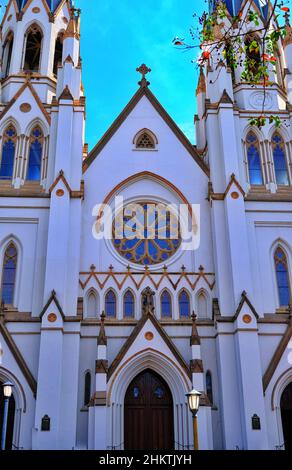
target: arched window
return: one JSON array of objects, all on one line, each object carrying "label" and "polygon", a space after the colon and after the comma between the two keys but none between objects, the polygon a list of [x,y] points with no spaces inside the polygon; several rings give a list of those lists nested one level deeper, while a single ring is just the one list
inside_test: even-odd
[{"label": "arched window", "polygon": [[3,136],[2,153],[0,171],[0,179],[4,179],[8,180],[12,179],[13,175],[14,162],[16,143],[17,135],[14,126],[10,125],[5,131]]},{"label": "arched window", "polygon": [[163,292],[161,295],[161,317],[163,318],[167,318],[172,317],[172,308],[171,297],[168,291],[163,291]]},{"label": "arched window", "polygon": [[286,255],[282,248],[278,247],[275,252],[274,258],[275,264],[277,283],[279,298],[279,302],[281,307],[285,307],[289,305],[291,299],[291,295],[289,277],[288,264]]},{"label": "arched window", "polygon": [[248,35],[245,40],[246,65],[247,75],[246,77],[247,81],[253,81],[257,78],[259,78],[259,72],[262,61],[261,58],[261,53],[260,40],[256,36],[252,35]]},{"label": "arched window", "polygon": [[40,68],[40,64],[42,43],[43,36],[39,26],[34,24],[30,27],[26,33],[25,51],[24,62],[23,68],[25,71],[38,72]]},{"label": "arched window", "polygon": [[87,317],[92,318],[98,317],[97,316],[97,301],[96,296],[94,292],[90,292],[87,299]]},{"label": "arched window", "polygon": [[84,406],[88,406],[91,398],[91,376],[90,372],[86,372],[84,382]]},{"label": "arched window", "polygon": [[1,297],[1,301],[8,305],[13,305],[16,275],[17,259],[17,249],[12,241],[7,248],[4,254],[3,267],[2,276]]},{"label": "arched window", "polygon": [[263,180],[261,164],[260,152],[260,148],[258,139],[254,133],[254,132],[250,131],[247,136],[246,143],[247,141],[247,157],[248,161],[249,181],[251,185],[263,185]]},{"label": "arched window", "polygon": [[27,180],[32,181],[39,181],[41,178],[41,166],[42,158],[43,144],[44,138],[43,133],[40,127],[36,126],[32,131],[30,136],[30,140],[29,157],[28,161]]},{"label": "arched window", "polygon": [[63,46],[63,38],[64,34],[62,33],[60,33],[57,38],[56,40],[55,47],[54,60],[53,69],[53,73],[56,77],[57,76],[58,68],[58,66],[61,62],[62,64]]},{"label": "arched window", "polygon": [[179,298],[179,309],[180,317],[189,317],[190,315],[190,298],[188,293],[184,290],[180,293]]},{"label": "arched window", "polygon": [[129,290],[125,293],[124,298],[124,317],[129,318],[133,318],[135,313],[134,301],[134,297],[131,291]]},{"label": "arched window", "polygon": [[111,290],[109,290],[106,295],[105,302],[105,313],[107,317],[116,317],[116,298],[115,293]]},{"label": "arched window", "polygon": [[144,150],[154,149],[157,143],[157,139],[156,138],[151,132],[146,129],[142,131],[140,131],[137,135],[134,140],[137,149],[146,149]]},{"label": "arched window", "polygon": [[272,142],[273,156],[276,181],[277,184],[286,186],[289,185],[289,180],[288,175],[286,155],[285,148],[285,144],[283,139],[281,135],[277,132],[275,132],[272,138]]},{"label": "arched window", "polygon": [[201,318],[207,318],[208,316],[208,311],[207,300],[206,296],[202,291],[198,296],[198,317]]},{"label": "arched window", "polygon": [[5,41],[3,48],[2,60],[3,68],[3,76],[4,78],[8,76],[9,75],[11,60],[13,48],[14,36],[12,32],[9,32]]},{"label": "arched window", "polygon": [[207,371],[206,374],[206,392],[209,400],[212,405],[213,405],[213,389],[212,380],[212,376],[210,371]]}]

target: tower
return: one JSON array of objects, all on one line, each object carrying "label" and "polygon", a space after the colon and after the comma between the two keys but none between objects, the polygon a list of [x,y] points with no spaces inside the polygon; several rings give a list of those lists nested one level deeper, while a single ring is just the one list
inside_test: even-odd
[{"label": "tower", "polygon": [[[233,316],[234,327],[239,328],[232,341],[225,336],[227,324],[221,323],[218,327],[217,348],[221,380],[221,395],[223,414],[225,442],[226,448],[233,448],[236,437],[236,426],[232,428],[233,436],[228,432],[228,419],[238,420],[243,430],[241,444],[243,448],[267,448],[267,431],[265,421],[264,396],[261,378],[261,365],[258,333],[252,327],[256,327],[258,313],[261,317],[273,307],[278,308],[271,292],[267,293],[267,285],[273,281],[264,277],[266,284],[261,284],[256,266],[253,243],[263,219],[269,224],[273,224],[270,213],[281,209],[274,202],[289,202],[291,195],[291,161],[289,149],[291,136],[290,56],[291,28],[287,17],[286,22],[287,35],[284,41],[279,40],[271,61],[267,57],[269,86],[265,87],[263,81],[255,84],[253,80],[265,51],[261,49],[261,36],[268,24],[270,32],[279,28],[270,2],[226,1],[227,14],[224,21],[218,21],[213,30],[213,44],[217,41],[218,47],[212,47],[212,41],[203,43],[202,49],[210,53],[209,59],[201,71],[197,93],[199,100],[199,113],[196,119],[197,139],[201,148],[207,147],[211,176],[209,192],[214,243],[214,250],[219,301],[222,316]],[[226,38],[227,28],[232,28],[232,37],[240,33],[238,40],[241,44],[237,51],[237,67],[229,60],[228,48],[233,47]],[[227,371],[228,355],[232,349],[239,362],[237,374],[230,381],[231,373]],[[253,408],[262,419],[261,433],[256,434],[251,431],[250,418]],[[238,393],[239,399],[237,411],[225,402],[225,397]],[[266,248],[265,256],[270,256],[268,249],[268,238],[272,235],[261,231],[261,246]],[[260,128],[252,125],[252,120],[264,115],[266,119],[265,125]],[[259,27],[252,21],[244,21],[250,10],[258,15]],[[219,2],[210,2],[210,10],[216,14]],[[277,129],[271,116],[279,116],[281,122]],[[248,315],[250,324],[245,324],[242,314]],[[252,41],[258,43],[258,47],[254,49],[249,47]],[[249,390],[248,383],[253,383],[253,390]],[[274,219],[282,218],[279,213]],[[251,65],[247,66],[247,56]],[[261,210],[262,218],[258,214]]]}]

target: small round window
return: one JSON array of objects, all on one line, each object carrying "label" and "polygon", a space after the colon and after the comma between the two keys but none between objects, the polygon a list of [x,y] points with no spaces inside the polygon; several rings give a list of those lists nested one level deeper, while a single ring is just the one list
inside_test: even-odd
[{"label": "small round window", "polygon": [[115,219],[113,225],[113,242],[116,249],[120,255],[130,262],[142,265],[153,265],[165,262],[177,251],[181,243],[180,229],[178,218],[170,208],[164,204],[147,202],[130,203],[122,209]]}]

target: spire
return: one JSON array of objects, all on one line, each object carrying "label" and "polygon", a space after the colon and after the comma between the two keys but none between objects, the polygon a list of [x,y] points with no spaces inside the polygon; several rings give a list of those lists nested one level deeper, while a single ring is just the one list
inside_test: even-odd
[{"label": "spire", "polygon": [[203,68],[201,65],[200,70],[200,72],[197,89],[196,92],[197,97],[199,93],[206,93],[206,81]]},{"label": "spire", "polygon": [[149,68],[144,64],[141,65],[141,66],[136,69],[136,71],[140,73],[142,76],[142,80],[137,83],[143,88],[144,87],[148,87],[150,84],[151,83],[147,81],[146,76],[147,74],[151,72],[151,69]]},{"label": "spire", "polygon": [[290,16],[289,12],[286,12],[285,17],[285,28],[286,34],[283,40],[283,47],[285,48],[287,45],[292,44],[292,30],[290,22]]},{"label": "spire", "polygon": [[106,346],[107,344],[107,340],[104,323],[106,317],[104,312],[103,311],[100,318],[101,322],[100,330],[97,343],[98,345],[99,346]]},{"label": "spire", "polygon": [[201,344],[199,335],[197,330],[197,326],[196,323],[197,317],[195,314],[195,312],[193,312],[192,317],[192,332],[190,341],[190,345],[192,346],[199,345]]},{"label": "spire", "polygon": [[80,39],[80,16],[81,10],[79,9],[71,8],[70,13],[70,19],[66,30],[64,35],[64,39],[72,37],[73,38]]}]

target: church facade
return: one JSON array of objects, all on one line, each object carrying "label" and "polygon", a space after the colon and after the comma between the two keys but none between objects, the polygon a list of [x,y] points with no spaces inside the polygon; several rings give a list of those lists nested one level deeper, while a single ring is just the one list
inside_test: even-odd
[{"label": "church facade", "polygon": [[[292,304],[292,29],[287,17],[285,40],[279,40],[276,69],[271,67],[269,80],[273,83],[266,92],[265,115],[279,115],[281,127],[268,123],[260,129],[250,125],[250,119],[262,114],[263,88],[242,82],[240,67],[232,71],[221,54],[212,56],[201,69],[196,94],[198,113],[195,117],[196,146],[192,145],[151,91],[150,70],[144,64],[137,69],[140,79],[136,93],[91,152],[84,142],[86,116],[80,53],[80,12],[67,0],[9,0],[1,26],[0,145],[0,261],[1,265],[0,360],[0,427],[3,423],[3,384],[8,381],[14,386],[9,406],[6,448],[42,450],[168,449],[187,450],[193,449],[193,425],[185,394],[196,388],[201,394],[198,416],[199,449],[283,449],[292,447]],[[264,23],[269,8],[254,0],[253,6]],[[238,2],[226,2],[231,17]],[[245,36],[252,36],[252,25]]]}]

